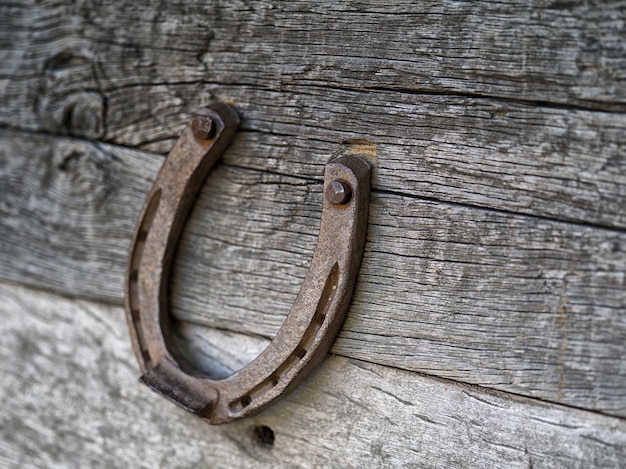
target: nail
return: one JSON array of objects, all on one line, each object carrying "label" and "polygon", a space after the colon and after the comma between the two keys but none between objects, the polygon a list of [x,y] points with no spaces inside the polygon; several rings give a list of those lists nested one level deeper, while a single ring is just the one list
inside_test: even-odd
[{"label": "nail", "polygon": [[345,204],[350,200],[352,193],[351,189],[349,185],[340,181],[332,181],[328,186],[326,190],[326,196],[331,203],[335,205],[341,205]]},{"label": "nail", "polygon": [[195,137],[200,140],[207,140],[213,137],[215,133],[215,126],[212,118],[207,115],[199,114],[194,117],[192,123],[192,130]]}]

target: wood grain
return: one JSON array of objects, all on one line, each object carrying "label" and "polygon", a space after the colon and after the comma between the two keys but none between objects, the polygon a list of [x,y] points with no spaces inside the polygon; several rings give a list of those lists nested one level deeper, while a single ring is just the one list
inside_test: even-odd
[{"label": "wood grain", "polygon": [[297,83],[328,88],[359,89],[387,89],[456,94],[476,94],[549,103],[623,109],[626,99],[624,88],[624,33],[621,22],[626,16],[624,6],[618,2],[602,5],[573,1],[566,3],[514,0],[499,2],[424,1],[418,4],[397,0],[384,3],[339,1],[316,6],[304,1],[274,4],[262,1],[221,1],[209,3],[192,0],[182,5],[164,4],[157,10],[147,1],[123,4],[102,0],[97,3],[29,2],[3,6],[7,25],[2,37],[18,40],[5,54],[21,59],[7,64],[7,69],[33,79],[27,72],[32,63],[71,45],[84,51],[92,49],[104,79],[118,79],[118,86],[136,85],[143,76],[165,84],[198,81],[254,85],[274,89]]},{"label": "wood grain", "polygon": [[[209,426],[139,384],[121,307],[67,299],[14,285],[0,284],[1,335],[0,350],[0,393],[8,401],[0,413],[0,465],[7,467],[41,466],[84,467],[305,467],[475,467],[620,468],[626,455],[626,424],[625,420],[491,392],[355,360],[330,356],[315,374],[288,398],[251,419],[216,427]],[[267,443],[268,428],[274,433],[273,444]]]},{"label": "wood grain", "polygon": [[620,3],[599,6],[580,2],[562,3],[512,1],[502,2],[387,2],[384,8],[375,3],[334,2],[317,9],[307,2],[271,3],[263,2],[188,2],[184,5],[162,5],[157,13],[150,3],[133,2],[132,7],[106,1],[7,5],[0,33],[3,48],[3,105],[0,111],[0,123],[11,127],[78,136],[161,152],[168,151],[190,113],[215,96],[233,101],[243,114],[245,129],[274,135],[261,159],[245,151],[240,164],[292,174],[320,174],[319,167],[338,143],[367,139],[379,163],[374,187],[440,200],[615,227],[625,228],[626,162],[624,155],[626,119],[624,10]]},{"label": "wood grain", "polygon": [[[397,195],[376,193],[372,197],[368,239],[352,307],[332,351],[338,354],[555,401],[625,416],[626,400],[620,386],[626,378],[623,347],[626,330],[625,233],[449,205]],[[287,314],[306,272],[315,243],[321,202],[321,184],[299,179],[224,167],[215,172],[199,199],[179,248],[172,285],[172,313],[180,319],[205,325],[273,337]]]},{"label": "wood grain", "polygon": [[55,139],[46,135],[7,133],[1,130],[2,138],[0,146],[0,206],[2,233],[0,245],[2,278],[76,295],[120,303],[123,295],[123,276],[133,230],[145,197],[164,157],[101,144],[82,141],[78,139]]},{"label": "wood grain", "polygon": [[[626,402],[622,388],[626,373],[624,354],[626,296],[624,269],[626,262],[626,234],[619,231],[447,204],[378,191],[373,194],[367,247],[351,308],[333,353],[618,415],[626,415]],[[0,224],[0,277],[79,296],[121,303],[123,276],[133,223],[162,157],[109,145],[4,131],[6,145],[0,182],[4,188]],[[321,204],[321,181],[223,165],[212,173],[197,202],[178,251],[172,286],[172,313],[182,321],[271,339],[284,319],[305,276],[316,240]],[[255,154],[258,136],[243,132],[235,146]],[[249,351],[243,362],[252,358],[259,349],[241,343]],[[191,337],[203,332],[190,326]]]}]

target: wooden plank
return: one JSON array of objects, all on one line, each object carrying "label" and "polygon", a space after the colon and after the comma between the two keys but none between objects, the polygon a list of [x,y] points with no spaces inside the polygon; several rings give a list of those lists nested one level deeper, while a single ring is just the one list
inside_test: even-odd
[{"label": "wooden plank", "polygon": [[[350,92],[297,88],[293,97],[271,92],[231,93],[244,115],[244,128],[278,135],[257,137],[264,151],[249,151],[245,146],[232,149],[230,163],[261,170],[312,177],[317,177],[331,154],[357,152],[366,153],[376,165],[373,180],[373,188],[414,196],[553,218],[622,228],[626,227],[626,207],[622,202],[626,197],[626,114],[550,109],[487,100],[443,97],[422,97],[394,92]],[[289,111],[295,101],[301,108],[295,117]],[[232,95],[225,89],[224,96]]]},{"label": "wooden plank", "polygon": [[[0,122],[7,126],[81,136],[156,151],[167,151],[191,112],[214,95],[233,100],[244,115],[244,129],[278,134],[268,148],[285,159],[248,156],[242,162],[252,167],[273,168],[305,175],[319,174],[318,168],[338,142],[366,139],[379,163],[374,187],[442,200],[615,227],[626,228],[626,210],[620,202],[626,195],[626,161],[622,150],[626,144],[624,33],[620,26],[626,11],[620,4],[593,6],[576,2],[563,9],[547,7],[543,2],[460,3],[422,2],[417,6],[398,1],[385,6],[336,3],[317,9],[303,3],[279,4],[272,8],[265,2],[167,5],[156,16],[149,5],[133,4],[131,9],[107,2],[87,7],[60,4],[8,6],[7,29],[0,28],[7,52],[2,94],[6,103],[0,110]],[[580,106],[614,112],[595,112],[567,107]],[[510,43],[519,48],[512,54]]]},{"label": "wooden plank", "polygon": [[[192,466],[231,467],[481,467],[620,468],[626,456],[626,420],[505,395],[346,358],[329,356],[316,373],[288,398],[254,418],[217,427],[210,426],[137,383],[137,367],[134,363],[121,308],[82,301],[75,301],[13,285],[0,284],[2,314],[0,352],[0,394],[7,403],[0,413],[0,465],[7,467],[39,466],[86,467],[188,467]],[[274,441],[269,444],[269,431],[273,431]]]},{"label": "wooden plank", "polygon": [[73,139],[55,139],[45,135],[9,133],[3,133],[0,149],[0,206],[2,233],[0,246],[2,278],[80,296],[120,303],[123,293],[123,276],[133,230],[146,194],[163,160],[162,156]]},{"label": "wooden plank", "polygon": [[[273,4],[263,1],[222,1],[210,3],[191,0],[184,5],[168,4],[156,10],[150,2],[77,4],[23,2],[19,5],[7,4],[2,39],[7,50],[22,49],[20,62],[4,65],[17,78],[38,79],[31,74],[34,63],[62,50],[91,50],[104,81],[117,77],[118,86],[152,83],[203,82],[245,84],[275,89],[297,83],[328,88],[359,89],[389,89],[466,95],[470,94],[621,110],[626,102],[624,87],[624,33],[621,22],[626,18],[626,9],[618,2],[600,6],[577,0],[564,4],[517,0],[490,2],[425,1],[418,4],[397,0],[384,3],[338,1],[312,6],[306,1]],[[23,30],[29,30],[29,47],[13,46],[10,39]]]},{"label": "wooden plank", "polygon": [[[353,304],[333,351],[338,354],[621,415],[626,415],[626,400],[620,386],[626,378],[624,356],[626,297],[624,270],[626,263],[626,233],[448,205],[395,195],[373,194],[368,239]],[[222,167],[212,177],[197,204],[179,248],[172,286],[172,313],[179,318],[196,323],[273,337],[295,299],[315,246],[322,186],[306,180]]]},{"label": "wooden plank", "polygon": [[[212,89],[224,99],[233,99],[243,115],[242,129],[261,133],[257,138],[264,151],[251,151],[246,145],[233,148],[231,163],[261,170],[318,178],[330,154],[365,149],[376,165],[373,182],[374,188],[421,197],[613,227],[626,227],[626,207],[621,202],[626,196],[626,114],[543,108],[531,105],[480,99],[439,96],[424,96],[388,91],[349,91],[295,86],[279,92],[249,88],[219,86]],[[107,136],[123,144],[167,151],[178,134],[170,134],[165,147],[163,124],[150,117],[144,103],[148,101],[145,87],[131,87],[112,94],[108,105],[110,122],[131,121],[132,125],[113,129],[111,124]],[[167,123],[179,131],[193,109],[183,107],[203,100],[199,87],[181,86],[172,91],[158,90],[160,102],[168,103]],[[135,131],[137,121],[143,122],[146,130]],[[173,116],[178,104],[179,116]]]},{"label": "wooden plank", "polygon": [[[434,202],[378,191],[373,194],[367,247],[352,306],[333,353],[618,415],[626,415],[626,402],[622,389],[626,374],[624,352],[626,297],[624,270],[626,263],[626,233],[617,231]],[[70,294],[121,303],[123,269],[134,220],[161,157],[101,144],[93,145],[80,141],[6,132],[7,151],[0,182],[5,189],[0,220],[0,278],[37,285]],[[223,165],[212,174],[197,203],[178,252],[172,286],[172,310],[178,319],[251,335],[273,336],[285,317],[305,275],[316,240],[321,202],[321,182]],[[254,154],[259,136],[242,133],[238,144]]]}]

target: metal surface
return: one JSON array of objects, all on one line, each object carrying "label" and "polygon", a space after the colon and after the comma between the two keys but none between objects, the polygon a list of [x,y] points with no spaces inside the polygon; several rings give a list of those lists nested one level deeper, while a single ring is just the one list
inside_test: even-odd
[{"label": "metal surface", "polygon": [[365,160],[356,156],[344,157],[329,163],[325,168],[324,196],[319,237],[310,268],[292,308],[276,336],[264,351],[247,366],[224,379],[213,379],[185,366],[170,336],[167,292],[173,253],[190,209],[197,193],[211,168],[233,138],[238,122],[237,114],[227,104],[219,103],[198,113],[184,131],[166,160],[149,194],[135,233],[126,280],[126,313],[135,353],[143,374],[141,381],[183,407],[215,424],[254,414],[295,388],[302,380],[324,357],[335,338],[348,307],[360,264],[365,241],[369,202],[370,166]]},{"label": "metal surface", "polygon": [[332,181],[328,186],[325,193],[330,202],[335,205],[342,205],[347,203],[350,199],[352,194],[350,186],[340,181]]}]

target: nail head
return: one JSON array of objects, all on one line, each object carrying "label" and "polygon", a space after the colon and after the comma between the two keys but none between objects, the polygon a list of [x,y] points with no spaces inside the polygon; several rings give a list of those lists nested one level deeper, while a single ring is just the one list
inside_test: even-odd
[{"label": "nail head", "polygon": [[200,114],[193,117],[192,128],[193,133],[196,138],[201,140],[205,140],[209,139],[213,137],[215,133],[215,125],[213,119],[207,115]]},{"label": "nail head", "polygon": [[332,204],[337,205],[341,205],[346,204],[350,200],[352,193],[351,189],[349,185],[340,181],[332,181],[328,186],[326,191],[326,195],[328,199]]}]

